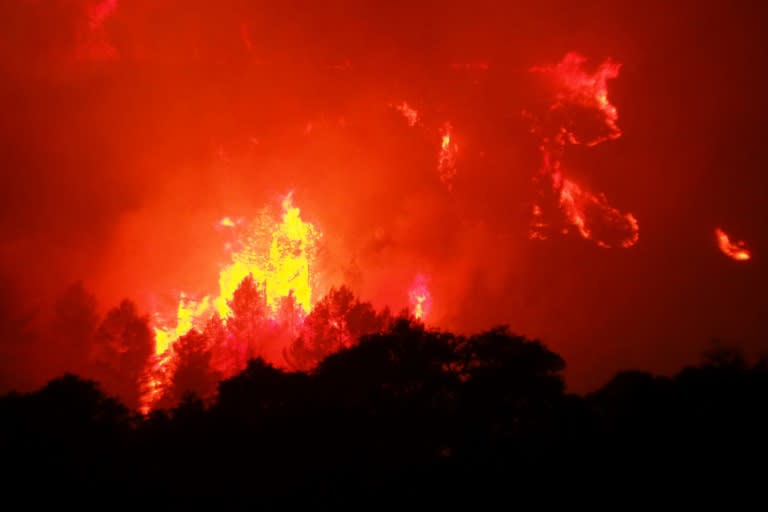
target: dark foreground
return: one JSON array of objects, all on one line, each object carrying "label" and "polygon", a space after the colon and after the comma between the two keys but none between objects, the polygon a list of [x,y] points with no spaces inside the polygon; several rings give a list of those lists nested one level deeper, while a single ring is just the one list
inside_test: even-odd
[{"label": "dark foreground", "polygon": [[242,373],[219,384],[218,395],[207,403],[191,395],[175,408],[141,418],[101,392],[97,384],[68,374],[29,394],[11,394],[0,399],[0,439],[4,495],[88,496],[243,496],[256,503],[372,506],[382,501],[426,499],[435,504],[457,504],[463,501],[510,499],[537,490],[540,505],[562,492],[560,484],[578,482],[584,492],[599,494],[620,489],[638,497],[655,490],[691,485],[699,497],[737,481],[743,485],[764,473],[768,431],[768,364],[748,364],[738,355],[723,350],[669,379],[640,372],[623,372],[597,392],[583,397],[564,393],[561,358],[541,345],[499,329],[465,339],[430,331],[403,321],[386,333],[365,337],[358,346],[327,357],[313,373],[285,373],[254,359]]}]

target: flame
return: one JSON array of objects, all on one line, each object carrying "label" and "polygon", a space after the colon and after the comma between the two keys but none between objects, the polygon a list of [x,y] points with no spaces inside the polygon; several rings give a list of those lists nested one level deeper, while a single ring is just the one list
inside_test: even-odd
[{"label": "flame", "polygon": [[[250,226],[240,243],[241,249],[231,254],[232,262],[221,269],[218,280],[219,294],[215,297],[205,296],[198,300],[190,299],[183,291],[179,300],[176,325],[171,328],[155,327],[157,353],[162,353],[177,339],[208,319],[214,311],[224,321],[232,315],[228,304],[241,282],[250,274],[256,282],[264,287],[267,303],[273,315],[277,315],[281,299],[291,295],[306,314],[312,309],[312,288],[310,271],[316,252],[316,247],[321,235],[313,225],[302,220],[299,208],[292,205],[292,195],[288,194],[282,202],[282,217],[280,223],[275,223],[265,211],[259,220]],[[226,216],[221,222],[222,225],[236,225]]]},{"label": "flame", "polygon": [[729,235],[719,227],[714,230],[718,246],[721,252],[736,261],[746,261],[751,259],[751,251],[748,250],[744,241],[731,241]]},{"label": "flame", "polygon": [[582,140],[570,129],[563,127],[563,133],[572,144],[585,144],[589,146],[593,146],[605,141],[617,139],[623,134],[618,125],[618,109],[608,100],[607,81],[618,77],[622,65],[609,59],[601,63],[593,74],[585,72],[583,68],[588,59],[574,52],[569,52],[558,64],[547,66],[534,66],[531,71],[545,74],[552,77],[558,90],[554,103],[550,106],[551,111],[565,110],[573,106],[578,106],[600,114],[603,126],[607,129],[607,133]]},{"label": "flame", "polygon": [[[212,316],[216,315],[225,322],[232,314],[229,304],[242,281],[250,275],[264,292],[270,318],[277,323],[285,313],[280,309],[284,298],[291,297],[302,314],[306,314],[312,309],[312,268],[320,233],[314,226],[301,218],[300,209],[292,204],[292,195],[288,194],[282,202],[282,214],[280,222],[276,222],[266,209],[258,219],[246,228],[237,245],[240,249],[231,253],[231,262],[221,269],[218,280],[219,292],[214,298],[208,294],[196,300],[186,293],[181,292],[176,313],[176,323],[172,326],[164,325],[159,314],[155,314],[155,345],[156,355],[146,372],[144,401],[142,408],[148,410],[161,395],[173,371],[173,346],[176,341],[194,328],[202,331]],[[242,224],[225,217],[219,224],[238,228]]]},{"label": "flame", "polygon": [[168,349],[171,343],[188,332],[194,327],[200,327],[200,322],[210,310],[210,299],[207,295],[198,301],[188,297],[185,292],[181,292],[176,315],[177,321],[176,326],[171,329],[161,329],[155,326],[155,336],[156,354],[162,354]]},{"label": "flame", "polygon": [[411,307],[411,311],[414,318],[424,321],[426,318],[431,308],[432,299],[427,284],[427,280],[425,276],[419,273],[415,278],[409,291],[409,299]]},{"label": "flame", "polygon": [[438,171],[441,181],[447,186],[449,190],[452,188],[452,180],[456,173],[456,155],[458,151],[458,147],[453,138],[453,129],[451,123],[445,122],[441,129],[441,145],[438,160]]},{"label": "flame", "polygon": [[[542,154],[541,175],[547,178],[557,205],[563,214],[565,222],[574,228],[584,239],[594,241],[598,246],[606,248],[617,247],[628,248],[634,246],[639,238],[639,225],[633,213],[624,213],[610,205],[604,194],[595,194],[573,180],[564,176],[562,168],[562,157],[567,146],[583,144],[591,147],[610,140],[618,139],[622,134],[618,124],[618,110],[608,99],[607,80],[618,77],[621,65],[609,59],[600,64],[594,73],[587,73],[583,68],[587,58],[571,51],[556,65],[533,67],[531,71],[544,74],[551,77],[557,89],[554,100],[549,109],[552,127],[544,129],[540,150]],[[541,207],[537,204],[534,208],[530,234],[530,239],[546,239],[544,215]],[[578,115],[585,112],[597,117],[597,123],[587,123]],[[575,130],[589,125],[596,133],[586,130],[582,133]]]},{"label": "flame", "polygon": [[418,112],[414,109],[405,101],[404,101],[399,104],[392,106],[401,113],[406,120],[408,125],[411,127],[415,126],[419,121],[419,116]]},{"label": "flame", "polygon": [[639,236],[639,227],[636,219],[632,213],[623,213],[609,205],[604,195],[595,195],[572,181],[564,178],[558,173],[552,177],[556,181],[555,190],[559,189],[559,203],[567,219],[578,231],[583,238],[589,240],[594,240],[599,247],[610,248],[615,246],[600,238],[596,238],[588,218],[591,210],[600,220],[602,225],[621,231],[616,244],[623,248],[629,248],[637,243]]}]

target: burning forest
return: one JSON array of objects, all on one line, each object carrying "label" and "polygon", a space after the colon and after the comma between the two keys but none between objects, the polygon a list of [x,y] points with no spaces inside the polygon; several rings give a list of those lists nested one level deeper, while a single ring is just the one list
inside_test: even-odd
[{"label": "burning forest", "polygon": [[[0,226],[0,393],[76,389],[94,399],[96,391],[64,374],[92,381],[146,423],[192,410],[229,422],[243,397],[269,384],[288,394],[264,399],[263,408],[304,417],[299,405],[312,402],[325,412],[369,407],[381,416],[430,403],[447,418],[492,414],[486,395],[509,405],[521,399],[482,386],[512,386],[517,371],[547,405],[571,415],[564,393],[598,392],[579,402],[587,415],[614,407],[608,393],[625,385],[687,389],[685,367],[724,342],[736,352],[717,352],[702,368],[738,368],[758,374],[767,349],[765,239],[760,212],[766,203],[765,158],[759,139],[767,106],[765,76],[755,67],[765,46],[762,17],[743,7],[653,2],[647,8],[608,2],[522,6],[503,2],[411,3],[100,0],[12,0],[0,6],[0,100],[4,105],[0,128]],[[466,433],[435,426],[441,460],[481,442]],[[615,373],[632,367],[667,376],[663,382]],[[398,407],[364,402],[385,396]]]}]

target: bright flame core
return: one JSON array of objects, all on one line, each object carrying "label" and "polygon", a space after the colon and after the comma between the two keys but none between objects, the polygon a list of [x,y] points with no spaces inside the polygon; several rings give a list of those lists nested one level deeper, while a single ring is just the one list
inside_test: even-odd
[{"label": "bright flame core", "polygon": [[[178,305],[176,325],[172,327],[155,327],[156,353],[161,354],[171,347],[174,341],[196,327],[201,328],[214,313],[226,321],[232,314],[229,304],[241,282],[250,274],[264,291],[271,316],[276,318],[282,298],[292,296],[297,306],[306,314],[312,307],[312,280],[311,270],[321,233],[311,224],[302,220],[299,208],[292,205],[292,198],[290,194],[282,202],[282,213],[281,222],[277,222],[265,211],[257,221],[248,226],[238,242],[239,250],[231,253],[232,262],[221,269],[219,276],[219,294],[213,298],[207,295],[199,300],[191,299],[182,291]],[[221,224],[234,227],[235,223],[230,220]]]}]

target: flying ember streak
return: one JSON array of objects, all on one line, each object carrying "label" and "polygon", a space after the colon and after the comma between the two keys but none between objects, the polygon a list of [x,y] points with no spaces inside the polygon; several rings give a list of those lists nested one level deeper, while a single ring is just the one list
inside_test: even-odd
[{"label": "flying ember streak", "polygon": [[719,228],[715,228],[715,233],[716,238],[719,250],[735,261],[746,261],[751,259],[751,251],[748,250],[744,241],[731,241],[729,235]]},{"label": "flying ember streak", "polygon": [[427,280],[425,276],[419,273],[415,278],[409,291],[409,298],[411,307],[411,311],[414,318],[424,321],[428,315],[431,308],[432,299],[427,284]]},{"label": "flying ember streak", "polygon": [[453,137],[453,129],[450,123],[446,122],[441,129],[441,143],[438,161],[438,172],[441,180],[451,191],[452,185],[452,180],[456,174],[456,156],[458,151],[458,147]]},{"label": "flying ember streak", "polygon": [[[598,246],[606,248],[616,247],[629,248],[636,244],[639,238],[639,226],[634,214],[621,212],[609,204],[605,195],[593,193],[563,174],[562,165],[563,154],[569,145],[579,145],[594,146],[606,141],[618,139],[622,133],[617,124],[618,111],[608,98],[607,81],[618,76],[621,65],[606,59],[593,74],[582,70],[587,59],[573,52],[567,54],[557,65],[533,67],[531,71],[549,76],[557,89],[554,101],[550,106],[546,121],[538,130],[542,136],[540,148],[542,155],[541,175],[556,198],[555,202],[563,214],[565,222],[574,228],[585,239],[594,241]],[[541,207],[537,203],[529,235],[530,239],[547,239],[545,230],[548,226]]]}]

